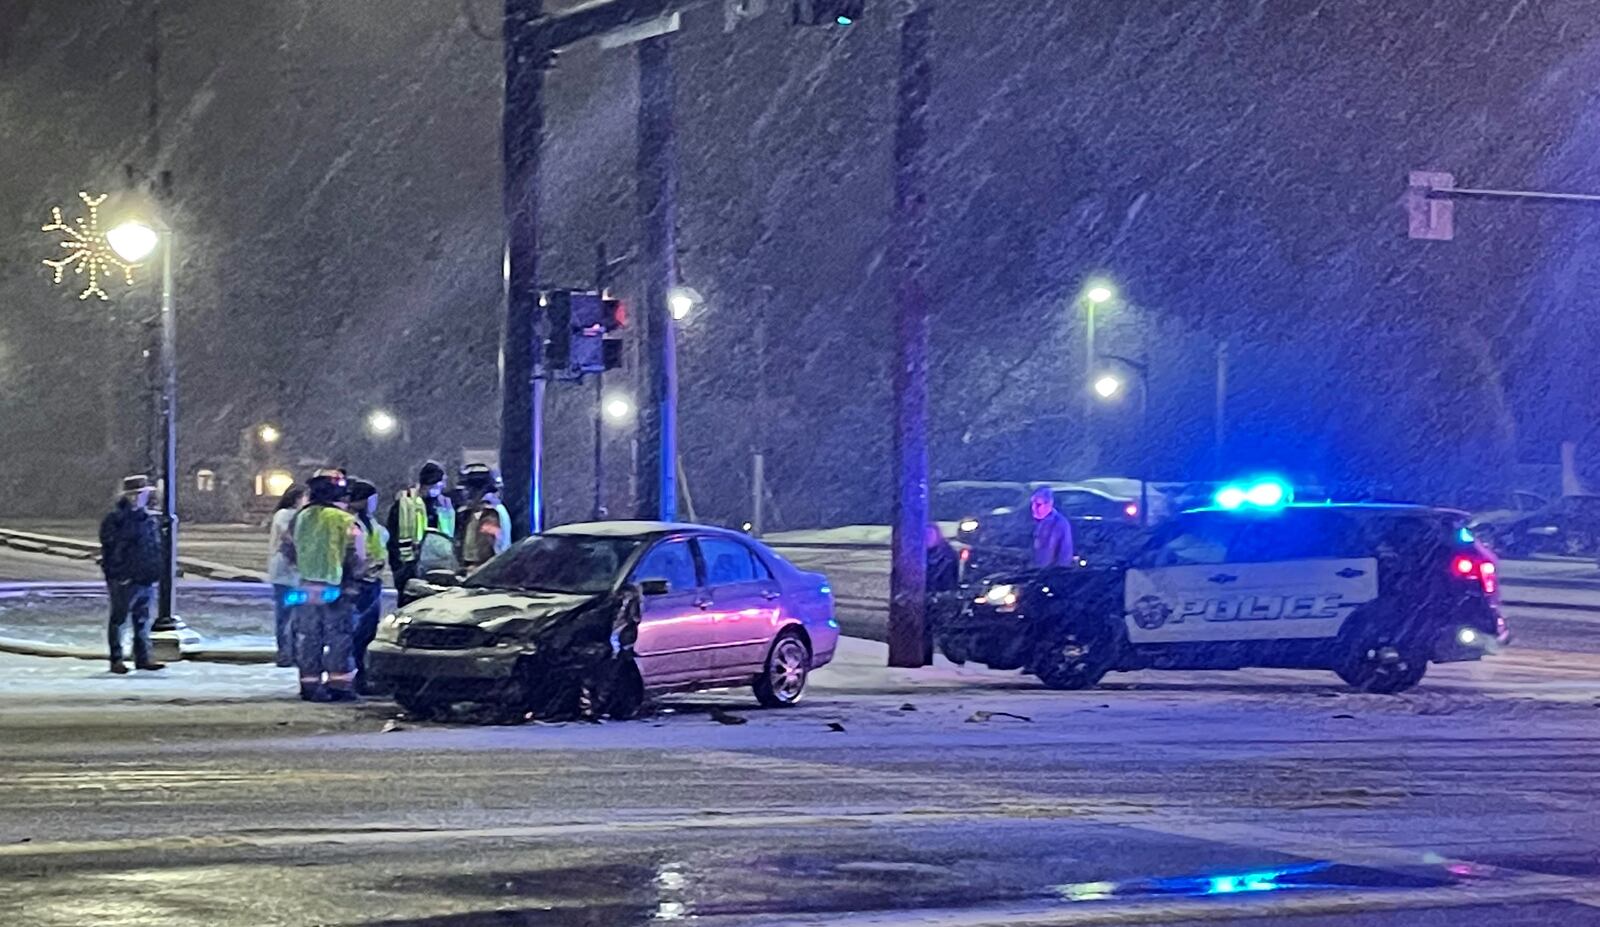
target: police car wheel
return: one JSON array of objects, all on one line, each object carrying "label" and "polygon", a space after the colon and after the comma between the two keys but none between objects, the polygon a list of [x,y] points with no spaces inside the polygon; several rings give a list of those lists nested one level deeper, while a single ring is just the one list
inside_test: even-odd
[{"label": "police car wheel", "polygon": [[1338,675],[1348,684],[1362,691],[1377,694],[1395,694],[1416,686],[1424,676],[1427,666],[1427,655],[1415,644],[1390,639],[1387,635],[1368,634],[1357,641],[1345,665],[1338,670]]},{"label": "police car wheel", "polygon": [[1109,669],[1108,644],[1079,632],[1067,632],[1046,644],[1035,658],[1034,674],[1049,688],[1061,690],[1072,690],[1092,688],[1098,684]]}]

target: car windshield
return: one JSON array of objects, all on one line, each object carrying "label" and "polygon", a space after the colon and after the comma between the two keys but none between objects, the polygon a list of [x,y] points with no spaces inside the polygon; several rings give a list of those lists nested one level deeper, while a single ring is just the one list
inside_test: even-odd
[{"label": "car windshield", "polygon": [[555,535],[541,535],[523,541],[488,562],[465,581],[466,587],[543,591],[578,594],[592,594],[608,591],[631,554],[641,543],[638,539]]}]

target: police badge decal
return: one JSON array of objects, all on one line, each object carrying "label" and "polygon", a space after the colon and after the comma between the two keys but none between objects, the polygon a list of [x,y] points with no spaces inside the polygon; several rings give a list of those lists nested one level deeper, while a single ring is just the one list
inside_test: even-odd
[{"label": "police badge decal", "polygon": [[1128,613],[1140,629],[1148,630],[1158,629],[1165,625],[1172,615],[1172,608],[1156,595],[1146,595],[1137,600]]}]

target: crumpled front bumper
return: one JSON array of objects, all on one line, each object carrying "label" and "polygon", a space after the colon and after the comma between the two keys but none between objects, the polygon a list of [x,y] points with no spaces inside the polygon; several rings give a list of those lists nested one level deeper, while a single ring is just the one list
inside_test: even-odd
[{"label": "crumpled front bumper", "polygon": [[519,662],[525,655],[520,649],[496,647],[432,651],[404,648],[394,644],[375,641],[369,646],[365,668],[367,675],[381,681],[453,679],[492,682],[510,679],[515,673]]}]

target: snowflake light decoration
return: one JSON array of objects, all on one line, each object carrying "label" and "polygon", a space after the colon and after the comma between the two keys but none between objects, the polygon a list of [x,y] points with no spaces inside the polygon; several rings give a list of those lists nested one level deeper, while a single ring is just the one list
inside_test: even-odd
[{"label": "snowflake light decoration", "polygon": [[80,191],[78,195],[88,211],[86,217],[76,217],[70,223],[63,219],[62,207],[52,207],[50,222],[42,226],[42,232],[61,233],[60,247],[66,251],[65,256],[58,259],[44,259],[43,263],[53,270],[54,284],[62,284],[67,270],[86,278],[86,286],[77,296],[82,301],[93,296],[105,301],[110,299],[100,284],[104,278],[120,274],[127,285],[134,284],[134,270],[143,265],[123,260],[111,247],[99,225],[98,207],[107,199],[106,193],[96,197]]}]

